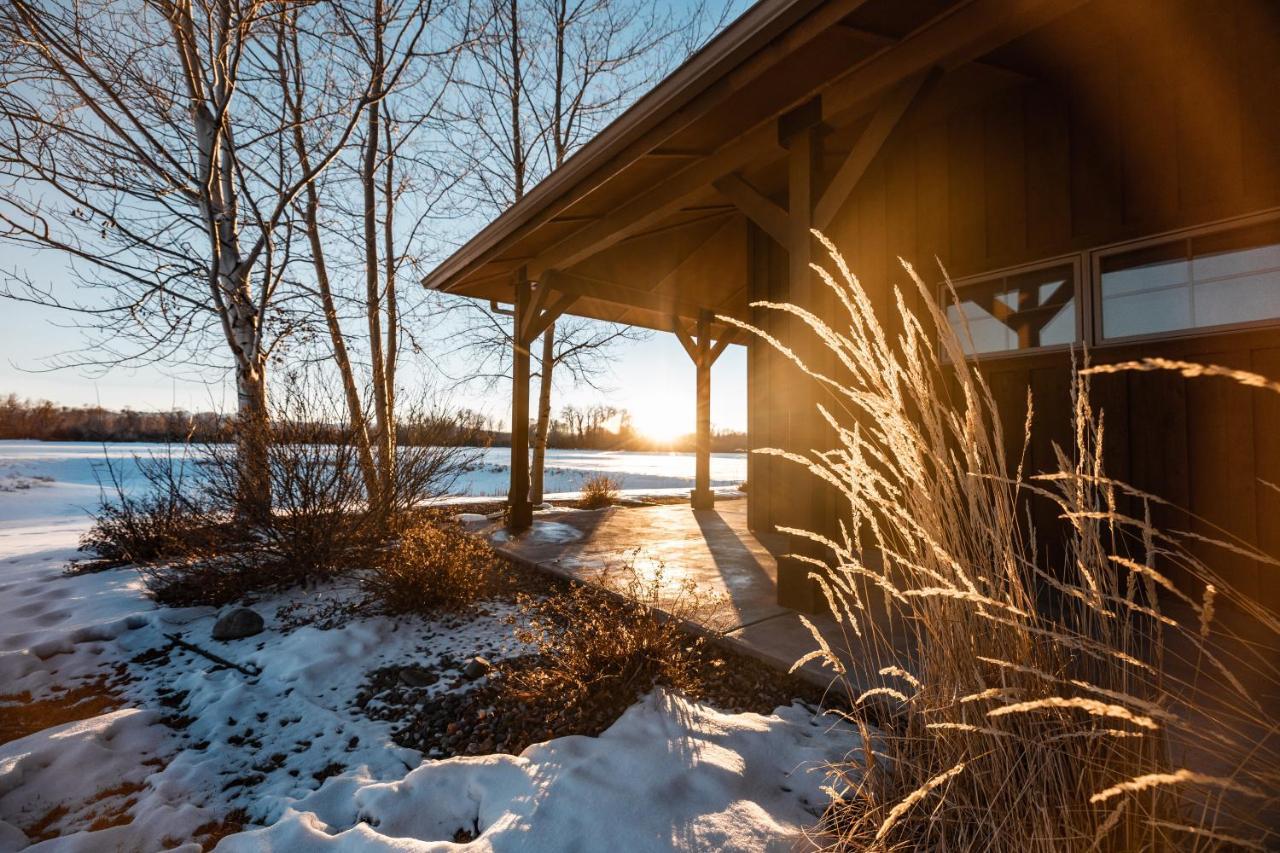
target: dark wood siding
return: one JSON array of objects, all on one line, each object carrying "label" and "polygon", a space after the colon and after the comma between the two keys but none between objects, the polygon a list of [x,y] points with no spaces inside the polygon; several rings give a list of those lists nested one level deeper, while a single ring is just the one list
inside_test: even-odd
[{"label": "dark wood siding", "polygon": [[[1213,3],[1206,0],[1140,0],[1126,3],[1093,3],[992,56],[1026,74],[1022,82],[992,88],[989,96],[957,98],[955,110],[936,102],[917,110],[897,129],[828,231],[883,312],[892,312],[891,285],[909,283],[895,258],[902,254],[932,279],[940,279],[933,256],[956,278],[1064,255],[1079,255],[1105,245],[1280,207],[1280,6],[1263,2]],[[1221,528],[1280,557],[1280,493],[1266,483],[1280,484],[1280,397],[1238,387],[1224,380],[1186,380],[1171,374],[1144,373],[1102,377],[1094,385],[1094,398],[1106,412],[1110,473],[1187,508],[1199,518],[1193,529]],[[999,399],[1010,454],[1019,451],[1027,388],[1034,394],[1037,417],[1027,460],[1031,470],[1054,467],[1053,443],[1070,444],[1070,354],[1044,352],[984,360],[984,369]],[[1280,330],[1254,330],[1093,349],[1091,359],[1106,361],[1157,355],[1236,367],[1280,379]],[[778,379],[775,356],[758,346],[752,361],[752,445],[787,446],[783,421],[762,402]],[[774,477],[769,497],[753,491],[752,521],[760,528],[779,522],[791,472],[754,462],[751,478]],[[1242,559],[1214,557],[1244,590],[1280,599],[1276,575]],[[780,248],[761,236],[768,262],[757,255],[755,292],[785,297],[785,256],[779,265]],[[1156,521],[1171,525],[1189,523],[1165,511]],[[1089,287],[1089,264],[1082,263],[1082,286]]]}]

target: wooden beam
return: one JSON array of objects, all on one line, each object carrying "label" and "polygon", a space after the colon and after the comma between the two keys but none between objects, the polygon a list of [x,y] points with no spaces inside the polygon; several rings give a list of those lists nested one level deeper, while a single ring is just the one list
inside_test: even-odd
[{"label": "wooden beam", "polygon": [[740,329],[737,327],[729,327],[725,333],[719,338],[709,352],[709,358],[712,365],[718,359],[728,346],[736,342],[739,336]]},{"label": "wooden beam", "polygon": [[648,191],[622,204],[609,215],[575,232],[542,253],[530,264],[530,274],[538,278],[544,270],[568,268],[621,241],[648,228],[665,217],[680,210],[689,199],[707,190],[714,181],[766,156],[779,151],[775,132],[771,126],[763,126],[725,145],[711,156],[695,162],[677,172]]},{"label": "wooden beam", "polygon": [[967,3],[950,7],[898,41],[868,57],[829,83],[823,91],[825,114],[828,120],[839,125],[842,113],[905,79],[934,65],[950,71],[1082,5],[1087,0],[972,0]]},{"label": "wooden beam", "polygon": [[[532,508],[529,502],[529,449],[528,444],[530,357],[528,346],[519,340],[518,333],[513,341],[513,372],[511,437],[507,527],[512,530],[526,529],[532,525]],[[518,330],[525,323],[531,304],[530,282],[524,268],[518,271],[514,282],[515,296],[515,325]]]},{"label": "wooden beam", "polygon": [[615,303],[622,306],[634,307],[656,313],[665,317],[676,316],[695,318],[701,306],[696,303],[681,299],[671,295],[654,293],[603,280],[557,270],[549,280],[553,288],[583,298]]},{"label": "wooden beam", "polygon": [[691,504],[694,509],[711,509],[714,505],[714,496],[710,488],[710,459],[711,433],[710,424],[711,362],[708,349],[711,312],[704,310],[699,313],[696,326],[697,334],[696,384],[695,453],[695,487],[691,494]]},{"label": "wooden beam", "polygon": [[684,322],[681,318],[672,316],[672,325],[673,331],[684,349],[696,365],[699,361],[700,356],[697,343],[691,338],[687,330],[684,326]]},{"label": "wooden beam", "polygon": [[713,184],[715,188],[731,200],[737,208],[781,245],[786,245],[788,214],[786,210],[762,194],[735,172],[716,180]]},{"label": "wooden beam", "polygon": [[580,298],[578,295],[561,292],[556,294],[556,301],[550,306],[535,317],[531,319],[529,343],[532,343],[539,336],[557,319]]},{"label": "wooden beam", "polygon": [[522,319],[521,324],[517,330],[520,341],[526,345],[530,345],[536,336],[531,330],[532,325],[541,314],[551,289],[541,282],[533,287],[531,301]]},{"label": "wooden beam", "polygon": [[911,107],[940,75],[931,70],[919,73],[895,87],[883,100],[815,205],[812,225],[820,230],[825,230],[852,193],[887,140]]},{"label": "wooden beam", "polygon": [[[816,309],[814,275],[809,266],[814,240],[810,231],[815,192],[815,178],[820,162],[821,152],[818,128],[812,127],[801,131],[792,138],[788,154],[788,183],[789,235],[788,244],[788,302],[811,311]],[[819,420],[815,411],[818,395],[817,383],[802,374],[791,373],[780,402],[791,412],[783,449],[806,455],[819,445]],[[808,576],[814,567],[803,560],[784,556],[778,560],[777,571],[778,604],[812,613],[818,606],[819,595],[816,585]],[[814,524],[822,523],[828,517],[822,491],[796,474],[784,498],[790,505],[789,512]],[[808,328],[797,317],[785,317],[780,331],[782,339],[806,364],[820,364],[819,347]],[[822,556],[812,544],[798,537],[791,537],[792,554],[814,558]],[[827,534],[831,531],[819,528],[817,532]]]}]

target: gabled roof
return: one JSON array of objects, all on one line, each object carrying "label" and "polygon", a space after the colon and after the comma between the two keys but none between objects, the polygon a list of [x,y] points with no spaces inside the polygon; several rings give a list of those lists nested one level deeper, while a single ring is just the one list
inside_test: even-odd
[{"label": "gabled roof", "polygon": [[700,308],[746,316],[747,218],[716,183],[731,175],[786,207],[783,141],[778,118],[804,107],[818,110],[827,131],[827,153],[838,162],[853,145],[871,113],[894,86],[933,67],[964,68],[959,85],[1017,77],[1006,69],[970,65],[971,61],[1080,2],[1066,0],[763,0],[744,14],[521,199],[483,229],[423,280],[427,287],[479,298],[510,301],[515,273],[523,267],[531,278],[578,295],[571,313],[669,330],[672,316],[693,317]]}]

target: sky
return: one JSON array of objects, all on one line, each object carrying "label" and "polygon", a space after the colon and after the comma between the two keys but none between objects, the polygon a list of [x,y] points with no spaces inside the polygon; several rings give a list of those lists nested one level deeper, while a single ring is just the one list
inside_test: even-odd
[{"label": "sky", "polygon": [[[112,368],[52,367],[62,361],[91,359],[90,340],[76,325],[76,316],[53,308],[0,298],[0,398],[9,394],[69,406],[100,405],[108,409],[222,411],[234,409],[235,397],[229,373],[172,363]],[[652,332],[646,339],[615,344],[606,376],[596,378],[597,388],[571,385],[565,374],[556,384],[552,408],[605,404],[628,410],[638,431],[660,439],[692,433],[695,425],[695,367],[673,333]],[[491,389],[464,386],[449,391],[453,383],[439,373],[434,361],[442,359],[451,378],[464,374],[456,359],[449,361],[448,326],[432,329],[416,329],[428,352],[420,357],[407,348],[401,350],[400,374],[407,389],[424,388],[444,389],[449,405],[480,411],[506,424],[510,421],[510,384],[503,382]],[[712,425],[715,430],[746,431],[746,348],[735,344],[722,353],[712,370]],[[50,285],[64,299],[84,292],[74,286],[74,272],[62,255],[0,241],[0,274],[25,273],[38,285]],[[531,394],[537,394],[537,380],[533,380]]]},{"label": "sky", "polygon": [[[75,317],[56,310],[0,298],[0,393],[68,405],[100,405],[107,408],[152,411],[180,408],[192,411],[227,410],[235,405],[228,373],[194,369],[185,364],[114,366],[108,370],[67,367],[49,369],[68,353],[85,356],[86,337],[75,326]],[[611,352],[611,374],[597,379],[597,389],[557,382],[553,408],[603,403],[628,410],[638,430],[659,438],[693,432],[695,412],[695,367],[672,333],[654,333],[644,341],[619,343]],[[712,428],[744,431],[746,420],[746,348],[732,345],[717,362],[712,375]],[[0,241],[0,274],[28,275],[37,285],[48,285],[63,298],[73,292],[74,276],[63,257]],[[438,388],[450,384],[433,372],[432,357],[439,358],[450,348],[436,333],[427,332],[422,340],[430,351],[422,357],[402,350],[400,375],[408,386]],[[508,423],[510,412],[510,383],[502,383],[490,390],[464,388],[448,392],[451,404],[476,410]],[[721,0],[730,18],[750,5],[744,0]],[[449,253],[442,242],[422,253],[442,258]],[[690,8],[703,0],[677,0]],[[477,231],[484,221],[462,226]],[[456,365],[445,364],[451,375],[459,372]]]},{"label": "sky", "polygon": [[[194,376],[181,365],[114,367],[107,371],[77,368],[48,369],[51,360],[63,352],[80,350],[85,342],[72,317],[41,306],[0,299],[0,397],[12,393],[24,398],[47,399],[62,405],[101,405],[107,408],[155,411],[181,408],[196,412],[233,407],[235,398],[224,377],[212,372]],[[693,364],[673,334],[655,333],[645,341],[623,342],[614,349],[612,372],[601,381],[602,390],[569,386],[558,388],[552,406],[606,404],[629,410],[640,431],[665,437],[694,431],[695,373]],[[717,362],[712,373],[712,422],[715,429],[745,430],[746,348],[731,346]],[[55,258],[36,257],[29,251],[0,241],[0,270],[26,269],[38,281],[56,283],[69,273]],[[450,393],[451,403],[509,420],[509,387],[500,386],[491,391],[462,389]],[[411,384],[432,385],[433,372],[429,359],[404,352],[401,370]],[[443,353],[446,344],[435,342]]]}]

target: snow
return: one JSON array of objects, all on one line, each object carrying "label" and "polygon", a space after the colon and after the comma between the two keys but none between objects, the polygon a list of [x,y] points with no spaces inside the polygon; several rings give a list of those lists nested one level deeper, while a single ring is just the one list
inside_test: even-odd
[{"label": "snow", "polygon": [[[437,665],[446,656],[460,663],[475,654],[497,659],[520,651],[503,619],[506,604],[492,603],[487,617],[466,621],[358,617],[328,631],[308,626],[286,632],[281,617],[288,608],[349,600],[354,590],[339,584],[264,598],[251,605],[267,620],[264,634],[220,644],[209,639],[215,608],[159,608],[146,597],[137,575],[127,568],[69,577],[62,573],[98,495],[92,466],[102,460],[102,446],[0,442],[0,702],[51,700],[67,690],[105,683],[116,698],[86,719],[59,724],[0,745],[0,852],[27,847],[24,831],[43,821],[54,837],[26,850],[164,849],[177,847],[241,808],[256,827],[223,840],[218,850],[445,849],[460,828],[479,836],[465,850],[598,849],[599,837],[618,849],[786,849],[823,804],[821,765],[857,747],[856,735],[796,705],[767,715],[725,715],[675,695],[655,691],[598,738],[567,737],[532,746],[521,755],[432,760],[391,742],[392,723],[372,719],[352,703],[369,672],[382,666]],[[260,674],[254,678],[169,643],[171,634]],[[421,696],[466,688],[447,673]],[[108,448],[116,459],[129,460],[138,446]]]},{"label": "snow", "polygon": [[[99,494],[93,471],[101,471],[107,456],[127,478],[135,477],[133,457],[163,456],[169,449],[163,444],[108,444],[72,442],[0,441],[0,495],[11,489],[40,491],[32,476],[51,476],[56,479],[55,490],[63,500],[86,508],[95,505]],[[694,486],[695,462],[693,453],[638,452],[548,449],[543,487],[548,500],[571,500],[580,496],[581,482],[594,474],[607,474],[621,480],[621,494],[633,497],[685,493]],[[472,498],[505,496],[509,482],[509,450],[505,448],[480,449],[476,465],[454,485],[455,502]],[[718,491],[731,492],[747,478],[746,453],[716,453],[711,455],[711,486]]]},{"label": "snow", "polygon": [[616,853],[667,849],[741,851],[793,849],[804,825],[813,823],[824,802],[822,764],[840,758],[852,742],[849,731],[832,731],[799,706],[779,709],[774,715],[723,714],[658,689],[599,737],[564,737],[530,747],[519,756],[497,755],[425,763],[400,780],[344,786],[340,796],[325,790],[301,802],[273,826],[228,839],[219,850],[366,851],[458,849],[450,842],[460,827],[478,835],[467,849],[501,851],[599,850],[605,842]]}]

